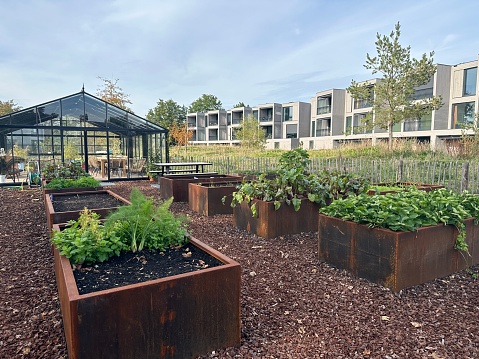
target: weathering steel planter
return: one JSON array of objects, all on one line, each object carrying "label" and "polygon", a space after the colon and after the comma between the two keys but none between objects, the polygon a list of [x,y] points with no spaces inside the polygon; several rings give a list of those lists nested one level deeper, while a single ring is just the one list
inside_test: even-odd
[{"label": "weathering steel planter", "polygon": [[212,183],[216,182],[241,181],[242,177],[237,176],[216,174],[211,175],[203,175],[200,173],[196,174],[180,175],[167,175],[160,177],[160,195],[163,199],[167,199],[173,197],[175,202],[188,202],[188,183]]},{"label": "weathering steel planter", "polygon": [[[65,334],[70,359],[122,358],[193,358],[216,349],[239,345],[241,336],[240,301],[240,291],[241,269],[239,264],[196,239],[191,238],[190,243],[205,251],[225,264],[219,266],[127,286],[80,295],[77,288],[70,261],[59,254],[58,250],[54,247],[55,268]],[[54,229],[60,230],[56,224]]]},{"label": "weathering steel planter", "polygon": [[61,212],[55,211],[52,201],[59,197],[65,196],[69,196],[77,194],[78,196],[87,197],[90,195],[103,194],[107,194],[118,201],[118,206],[103,208],[92,208],[87,206],[88,209],[98,213],[102,217],[106,217],[111,212],[117,209],[120,205],[127,204],[131,204],[130,202],[117,194],[109,190],[98,190],[94,191],[69,192],[57,193],[45,193],[44,198],[47,220],[47,224],[50,229],[52,228],[53,224],[60,223],[65,223],[71,220],[79,219],[80,213],[83,209]]},{"label": "weathering steel planter", "polygon": [[473,219],[466,219],[466,238],[471,256],[466,253],[454,249],[458,232],[454,225],[438,225],[419,228],[417,231],[397,232],[380,228],[369,228],[368,226],[319,214],[318,234],[319,242],[318,251],[320,259],[336,267],[347,270],[359,277],[364,278],[384,286],[396,292],[402,289],[423,283],[438,278],[446,276],[479,263],[479,227],[475,225]]},{"label": "weathering steel planter", "polygon": [[251,204],[244,201],[237,205],[233,209],[233,224],[238,228],[265,238],[272,238],[284,235],[293,234],[297,234],[303,232],[315,232],[318,228],[318,214],[320,205],[312,202],[306,199],[302,199],[299,211],[295,211],[294,207],[283,202],[278,210],[275,211],[274,202],[268,202],[260,200],[255,200],[257,213],[257,217],[253,217],[251,209]]},{"label": "weathering steel planter", "polygon": [[[189,208],[205,216],[210,216],[218,214],[233,214],[233,208],[231,207],[232,193],[238,189],[235,187],[243,182],[239,180],[233,180],[235,181],[208,183],[188,183],[188,198]],[[225,203],[222,202],[223,197],[225,197]]]}]

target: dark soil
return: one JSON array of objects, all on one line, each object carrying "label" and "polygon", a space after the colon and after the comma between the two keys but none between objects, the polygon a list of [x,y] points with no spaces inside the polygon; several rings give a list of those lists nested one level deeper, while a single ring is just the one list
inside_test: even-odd
[{"label": "dark soil", "polygon": [[108,261],[90,266],[75,266],[74,275],[80,295],[92,292],[143,282],[150,280],[199,270],[222,265],[220,261],[193,245],[189,244],[179,248],[168,249],[163,252],[158,252],[145,250],[135,253],[124,253],[117,257],[110,258]]},{"label": "dark soil", "polygon": [[[479,270],[479,266],[396,293],[318,261],[316,232],[265,240],[233,228],[231,215],[203,217],[191,211],[186,203],[173,203],[172,211],[190,215],[192,235],[242,264],[241,312],[242,318],[242,335],[241,346],[234,348],[220,348],[202,358],[471,358],[479,358],[479,280],[475,278]],[[40,190],[22,191],[0,189],[0,202],[4,210],[0,213],[0,358],[66,358],[67,354],[53,268],[53,261]],[[146,181],[116,183],[110,189],[128,199],[133,185],[148,195],[158,196],[159,189],[153,187]]]},{"label": "dark soil", "polygon": [[78,211],[82,210],[86,207],[90,209],[111,208],[117,207],[124,204],[124,203],[109,194],[110,193],[91,193],[71,194],[51,195],[53,208],[57,212]]}]

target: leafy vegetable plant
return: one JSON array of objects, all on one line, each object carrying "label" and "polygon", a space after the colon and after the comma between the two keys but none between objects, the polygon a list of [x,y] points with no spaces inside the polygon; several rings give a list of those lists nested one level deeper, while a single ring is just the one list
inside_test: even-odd
[{"label": "leafy vegetable plant", "polygon": [[231,206],[234,207],[244,201],[251,204],[251,208],[253,216],[257,216],[256,206],[254,200],[273,201],[276,209],[280,208],[282,202],[293,206],[296,211],[300,210],[301,202],[304,198],[324,206],[332,199],[360,193],[366,191],[368,184],[366,180],[354,176],[350,174],[342,174],[325,170],[320,173],[312,174],[308,173],[309,159],[308,155],[306,151],[300,148],[283,153],[279,162],[280,166],[274,178],[268,179],[265,174],[260,175],[258,179],[243,183],[233,192]]},{"label": "leafy vegetable plant", "polygon": [[180,246],[186,243],[188,235],[187,228],[187,219],[183,216],[175,216],[169,209],[172,199],[164,202],[157,206],[153,202],[153,198],[147,198],[137,189],[133,189],[131,193],[131,205],[123,206],[108,216],[104,223],[99,219],[99,215],[86,209],[81,214],[77,221],[70,221],[67,228],[60,232],[55,232],[51,241],[56,245],[62,255],[64,255],[74,263],[92,263],[104,261],[115,255],[119,255],[122,251],[140,251],[144,248],[155,250],[164,250],[171,246]]},{"label": "leafy vegetable plant", "polygon": [[50,165],[46,166],[43,170],[43,178],[48,181],[52,180],[56,178],[71,179],[77,179],[84,176],[90,176],[83,169],[81,163],[77,162],[72,162],[67,164],[61,165]]},{"label": "leafy vegetable plant", "polygon": [[439,224],[456,226],[459,232],[454,248],[467,252],[468,248],[465,239],[465,227],[464,220],[468,218],[475,218],[476,224],[479,218],[479,197],[466,192],[458,194],[446,189],[440,189],[429,192],[422,191],[412,188],[408,191],[370,196],[364,194],[333,201],[329,206],[321,208],[320,213],[345,220],[374,227],[386,228],[395,231],[413,231],[421,227]]}]

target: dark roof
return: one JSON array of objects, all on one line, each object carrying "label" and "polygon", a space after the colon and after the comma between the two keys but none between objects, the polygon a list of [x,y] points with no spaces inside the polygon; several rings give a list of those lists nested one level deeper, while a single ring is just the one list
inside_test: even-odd
[{"label": "dark roof", "polygon": [[108,131],[120,133],[167,133],[168,130],[139,116],[118,107],[88,93],[81,91],[81,92],[38,105],[17,111],[0,117],[0,134],[8,133],[15,129],[34,128],[50,129],[59,128],[73,130],[79,130],[78,127],[88,127],[88,130],[95,131]]}]

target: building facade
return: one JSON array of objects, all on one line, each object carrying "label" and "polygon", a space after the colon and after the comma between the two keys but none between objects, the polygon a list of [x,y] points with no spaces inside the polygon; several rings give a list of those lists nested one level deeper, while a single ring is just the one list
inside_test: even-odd
[{"label": "building facade", "polygon": [[[259,125],[265,129],[267,140],[266,148],[291,149],[300,146],[306,149],[326,149],[333,148],[344,142],[370,140],[374,143],[389,138],[386,130],[378,128],[367,131],[362,127],[364,119],[372,109],[370,100],[354,100],[345,89],[331,89],[317,92],[308,103],[304,102],[275,103],[263,104],[252,108],[248,107],[237,108],[226,111],[211,111],[205,114],[195,113],[187,115],[188,125],[194,134],[192,144],[239,144],[239,140],[234,137],[235,128],[239,127],[243,118],[252,115],[259,121]],[[478,107],[479,93],[477,89],[478,79],[477,69],[479,58],[469,62],[453,65],[438,64],[436,72],[428,83],[415,89],[414,99],[418,101],[435,96],[440,96],[444,105],[421,118],[408,120],[394,126],[393,137],[413,139],[422,142],[430,143],[432,148],[438,148],[456,140],[465,133],[472,134],[473,130],[465,130],[465,126],[474,124],[475,116]],[[374,88],[377,78],[362,82]]]}]

